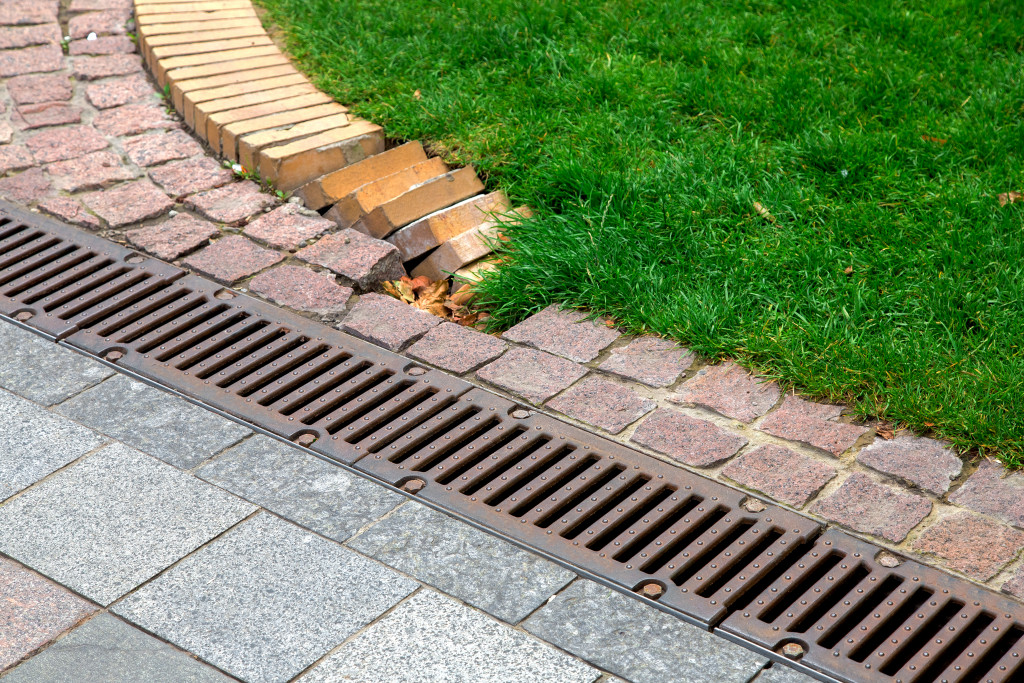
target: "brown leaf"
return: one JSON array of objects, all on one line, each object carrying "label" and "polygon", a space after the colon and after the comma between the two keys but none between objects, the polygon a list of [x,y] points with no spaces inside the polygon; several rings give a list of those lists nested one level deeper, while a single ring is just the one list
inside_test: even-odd
[{"label": "brown leaf", "polygon": [[421,294],[420,289],[430,286],[431,282],[426,276],[418,276],[418,277],[410,279],[409,283],[411,288],[417,295]]},{"label": "brown leaf", "polygon": [[772,223],[776,222],[775,218],[763,205],[758,202],[754,202],[753,207],[755,211],[760,216],[764,219]]},{"label": "brown leaf", "polygon": [[849,267],[845,268],[843,272],[848,276],[853,274],[854,270],[852,266],[847,266]]},{"label": "brown leaf", "polygon": [[400,300],[410,303],[414,302],[416,297],[409,285],[404,278],[401,280],[383,282],[382,287],[386,293]]},{"label": "brown leaf", "polygon": [[436,304],[443,307],[443,303],[447,299],[448,283],[444,280],[439,280],[432,283],[428,281],[425,285],[415,288],[418,295],[417,306],[421,307]]},{"label": "brown leaf", "polygon": [[942,145],[946,144],[948,141],[947,139],[943,139],[926,135],[922,135],[921,138],[923,141],[930,142]]},{"label": "brown leaf", "polygon": [[890,440],[894,438],[895,434],[892,425],[888,423],[880,423],[876,428],[876,433],[882,438],[886,440]]},{"label": "brown leaf", "polygon": [[450,301],[460,306],[467,305],[475,295],[471,290],[471,286],[468,284],[462,284],[450,297]]},{"label": "brown leaf", "polygon": [[416,89],[413,94],[414,99],[419,100],[422,98],[420,89]]},{"label": "brown leaf", "polygon": [[1024,193],[1013,191],[1006,193],[1002,193],[998,195],[998,199],[1000,206],[1005,206],[1009,203],[1014,203],[1020,201],[1024,201]]},{"label": "brown leaf", "polygon": [[459,318],[455,321],[460,325],[472,327],[476,324],[479,318],[480,313],[472,313],[465,316]]}]

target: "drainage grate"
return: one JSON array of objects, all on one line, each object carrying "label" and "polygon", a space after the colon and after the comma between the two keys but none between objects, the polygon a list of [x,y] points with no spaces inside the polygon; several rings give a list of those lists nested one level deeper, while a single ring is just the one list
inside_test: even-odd
[{"label": "drainage grate", "polygon": [[875,558],[880,548],[833,530],[823,533],[818,523],[589,433],[297,315],[238,294],[101,239],[0,203],[0,313],[65,342],[357,469],[604,580],[658,601],[664,608],[766,651],[802,651],[803,668],[847,680],[997,682],[1023,679],[1024,610],[1019,604],[909,560],[892,569]]}]

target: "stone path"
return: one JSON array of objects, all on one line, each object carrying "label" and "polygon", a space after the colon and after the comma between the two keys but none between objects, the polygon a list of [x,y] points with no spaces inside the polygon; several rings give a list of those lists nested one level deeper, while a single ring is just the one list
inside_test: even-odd
[{"label": "stone path", "polygon": [[[819,519],[870,537],[873,541],[1020,598],[1024,596],[1024,474],[1009,474],[995,462],[972,463],[941,442],[908,434],[890,434],[883,425],[854,423],[840,408],[788,395],[730,363],[710,366],[662,339],[624,337],[608,326],[550,307],[496,338],[454,325],[369,290],[377,281],[404,273],[396,245],[345,229],[296,203],[284,203],[231,173],[189,133],[152,84],[125,30],[132,0],[69,0],[59,22],[57,0],[2,0],[0,16],[0,197],[58,217],[275,303],[292,308],[382,346],[459,375],[681,466],[756,492]],[[72,37],[66,54],[60,47],[61,35]]]},{"label": "stone path", "polygon": [[365,479],[174,396],[144,384],[12,324],[0,321],[0,346],[19,350],[0,359],[0,502],[0,672],[4,681],[256,681],[613,681],[811,681],[778,665],[766,670],[766,659]]}]

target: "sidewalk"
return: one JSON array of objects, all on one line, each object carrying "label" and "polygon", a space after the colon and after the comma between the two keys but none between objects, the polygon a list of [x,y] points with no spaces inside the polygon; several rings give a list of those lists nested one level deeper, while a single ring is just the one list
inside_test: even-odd
[{"label": "sidewalk", "polygon": [[0,669],[4,683],[23,681],[420,681],[811,681],[761,657],[336,466],[115,371],[1,320],[0,345],[11,351],[0,363],[0,408],[6,416],[0,434]]}]

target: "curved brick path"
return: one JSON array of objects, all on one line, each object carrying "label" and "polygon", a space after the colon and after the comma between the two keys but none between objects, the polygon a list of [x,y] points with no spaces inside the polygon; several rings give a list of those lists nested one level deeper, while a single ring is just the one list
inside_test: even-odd
[{"label": "curved brick path", "polygon": [[[706,366],[685,351],[656,338],[626,338],[599,322],[578,321],[578,315],[547,309],[496,338],[447,323],[379,294],[352,295],[376,281],[404,272],[391,244],[345,231],[298,204],[282,204],[249,181],[238,181],[186,131],[153,86],[124,30],[132,0],[71,0],[60,28],[55,0],[0,0],[0,175],[0,195],[236,287],[322,319],[366,339],[512,395],[677,464],[753,490],[809,514],[863,534],[884,545],[1024,598],[1024,569],[1018,556],[1024,544],[1024,474],[1008,475],[998,463],[967,464],[942,443],[904,433],[883,439],[872,425],[855,424],[836,406],[817,404],[781,392],[774,383],[761,383],[734,364]],[[61,34],[72,37],[66,55],[60,47]]]}]

